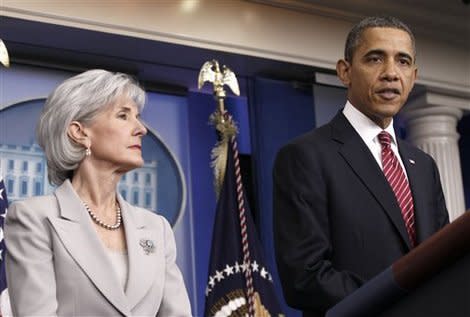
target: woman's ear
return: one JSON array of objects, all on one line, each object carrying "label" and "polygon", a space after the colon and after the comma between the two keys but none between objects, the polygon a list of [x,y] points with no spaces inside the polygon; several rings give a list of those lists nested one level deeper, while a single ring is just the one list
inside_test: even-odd
[{"label": "woman's ear", "polygon": [[78,144],[79,144],[83,145],[86,149],[90,147],[90,141],[88,136],[82,123],[81,123],[77,121],[72,121],[69,125],[67,132],[67,134],[72,141]]}]

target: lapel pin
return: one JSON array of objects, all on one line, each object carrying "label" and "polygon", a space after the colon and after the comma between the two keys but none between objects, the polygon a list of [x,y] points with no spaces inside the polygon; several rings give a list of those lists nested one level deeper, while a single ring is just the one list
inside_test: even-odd
[{"label": "lapel pin", "polygon": [[411,159],[409,159],[409,162],[414,165],[415,163],[415,161]]},{"label": "lapel pin", "polygon": [[146,255],[147,255],[154,252],[155,250],[155,245],[153,241],[148,239],[141,239],[139,243]]}]

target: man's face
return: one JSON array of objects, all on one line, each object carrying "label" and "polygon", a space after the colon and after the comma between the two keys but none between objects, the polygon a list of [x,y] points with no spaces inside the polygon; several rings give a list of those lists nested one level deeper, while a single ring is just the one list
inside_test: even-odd
[{"label": "man's face", "polygon": [[373,27],[365,30],[362,35],[360,43],[356,48],[351,61],[340,60],[337,65],[338,76],[348,88],[348,100],[358,109],[383,129],[389,125],[393,116],[399,111],[406,101],[416,79],[417,69],[415,65],[414,52],[410,36],[403,30],[392,28]]}]

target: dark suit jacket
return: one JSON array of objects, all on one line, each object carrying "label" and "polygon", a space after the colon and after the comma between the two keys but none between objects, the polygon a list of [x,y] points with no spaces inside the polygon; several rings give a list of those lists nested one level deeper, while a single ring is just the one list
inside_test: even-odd
[{"label": "dark suit jacket", "polygon": [[[298,138],[282,148],[276,158],[274,169],[274,232],[277,264],[286,300],[289,305],[314,315],[321,314],[409,251],[411,247],[398,204],[393,192],[382,171],[367,146],[341,112],[330,123]],[[398,148],[407,172],[414,200],[417,242],[420,243],[448,223],[448,213],[446,208],[437,167],[431,156],[399,139]]]}]

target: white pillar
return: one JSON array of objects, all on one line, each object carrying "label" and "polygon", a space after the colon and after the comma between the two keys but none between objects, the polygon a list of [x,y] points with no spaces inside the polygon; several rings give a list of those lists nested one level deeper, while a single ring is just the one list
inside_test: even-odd
[{"label": "white pillar", "polygon": [[403,109],[403,113],[407,122],[407,132],[409,141],[433,157],[436,162],[439,169],[442,184],[450,219],[452,221],[465,212],[465,207],[464,194],[458,140],[460,136],[457,132],[457,124],[463,113],[461,106],[462,101],[468,103],[468,100],[463,99],[456,97],[445,96],[434,93],[427,92],[412,101]]}]

